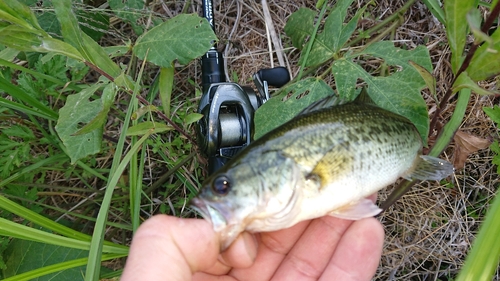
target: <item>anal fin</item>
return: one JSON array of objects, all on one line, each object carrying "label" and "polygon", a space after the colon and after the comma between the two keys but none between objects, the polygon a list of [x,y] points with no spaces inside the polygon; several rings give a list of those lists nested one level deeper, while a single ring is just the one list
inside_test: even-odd
[{"label": "anal fin", "polygon": [[372,217],[378,214],[382,211],[378,206],[374,204],[372,200],[364,198],[356,203],[329,213],[329,215],[343,219],[352,220],[358,220],[363,218]]}]

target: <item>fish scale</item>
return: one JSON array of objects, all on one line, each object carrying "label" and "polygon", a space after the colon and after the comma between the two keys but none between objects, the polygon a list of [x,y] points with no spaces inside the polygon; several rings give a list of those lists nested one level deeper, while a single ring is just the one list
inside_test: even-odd
[{"label": "fish scale", "polygon": [[381,210],[365,197],[395,182],[399,177],[423,179],[440,179],[454,172],[451,164],[437,158],[421,155],[422,143],[419,133],[411,122],[403,117],[370,104],[337,102],[333,96],[312,105],[293,119],[252,143],[213,175],[206,179],[197,197],[191,203],[206,219],[211,221],[220,238],[223,248],[227,247],[241,231],[272,231],[289,227],[301,221],[327,215],[350,219],[358,219],[374,215]]}]

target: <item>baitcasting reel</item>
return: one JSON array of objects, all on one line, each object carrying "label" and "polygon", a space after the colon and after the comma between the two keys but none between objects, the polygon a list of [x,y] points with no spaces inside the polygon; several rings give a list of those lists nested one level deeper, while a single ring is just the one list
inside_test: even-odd
[{"label": "baitcasting reel", "polygon": [[[289,71],[283,67],[259,70],[253,77],[257,92],[250,87],[225,81],[223,62],[222,54],[216,50],[215,45],[201,58],[202,72],[202,86],[203,92],[198,109],[199,113],[203,114],[203,118],[198,121],[197,126],[199,148],[208,156],[208,169],[210,175],[221,167],[244,147],[250,144],[252,133],[254,112],[269,99],[268,85],[280,87],[287,83],[290,79]],[[211,0],[203,0],[203,14],[214,30],[213,19],[213,4]]]}]

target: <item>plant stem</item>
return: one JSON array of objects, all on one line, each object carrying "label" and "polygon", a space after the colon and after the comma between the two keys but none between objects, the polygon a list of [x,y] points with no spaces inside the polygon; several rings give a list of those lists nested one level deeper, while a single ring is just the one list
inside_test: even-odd
[{"label": "plant stem", "polygon": [[197,154],[196,150],[195,152],[193,152],[183,159],[177,164],[172,168],[170,169],[149,187],[145,190],[144,189],[144,193],[148,194],[160,187],[163,183],[167,181],[169,177],[173,175],[173,174],[190,160]]},{"label": "plant stem", "polygon": [[[386,25],[402,15],[417,1],[415,0],[411,0],[407,2],[406,2],[399,10],[389,16],[378,24],[362,33],[370,36],[370,35],[376,32],[382,28]],[[361,33],[358,37],[347,44],[346,47],[352,46],[358,43],[367,37],[361,35]]]},{"label": "plant stem", "polygon": [[[169,118],[166,115],[159,111],[157,111],[158,115],[164,120],[172,126],[177,131],[187,138],[193,145],[197,146],[197,142],[188,134]],[[87,61],[84,63],[96,71],[100,74],[104,76],[111,81],[114,82],[115,79],[110,75],[95,65]],[[142,97],[138,95],[136,95],[136,97],[142,104],[147,106],[151,105],[149,102]],[[131,89],[127,89],[127,92],[131,93]]]},{"label": "plant stem", "polygon": [[[453,85],[458,77],[466,70],[470,63],[472,59],[480,44],[474,42],[470,49],[461,66],[455,75],[451,83],[442,100],[437,108],[430,124],[430,133],[434,130],[442,110],[445,107],[453,93]],[[497,19],[500,14],[500,4],[497,4],[494,8],[490,13],[490,14],[481,28],[482,33],[487,33],[496,19]]]},{"label": "plant stem", "polygon": [[327,3],[327,1],[325,1],[318,17],[318,19],[314,27],[314,30],[308,43],[306,48],[304,57],[301,64],[298,76],[297,75],[297,80],[299,80],[302,78],[302,74],[307,62],[308,58],[316,37],[319,26],[324,15],[326,11]]}]

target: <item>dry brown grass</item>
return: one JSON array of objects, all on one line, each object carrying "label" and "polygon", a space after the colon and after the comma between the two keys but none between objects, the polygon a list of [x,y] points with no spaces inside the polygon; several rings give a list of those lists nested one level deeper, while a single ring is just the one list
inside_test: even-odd
[{"label": "dry brown grass", "polygon": [[[497,175],[491,164],[492,153],[486,149],[470,155],[464,170],[458,170],[449,182],[424,182],[416,186],[379,218],[385,226],[386,237],[383,255],[375,280],[450,280],[455,276],[462,265],[484,215],[490,200],[494,195],[498,184]],[[216,1],[216,15],[217,33],[221,41],[219,47],[224,53],[227,60],[227,68],[230,78],[236,73],[238,83],[250,84],[251,76],[260,69],[279,65],[275,53],[269,49],[268,40],[261,1],[229,1]],[[427,46],[430,52],[437,82],[438,98],[442,97],[450,85],[452,77],[449,63],[450,53],[447,43],[444,27],[433,17],[421,2],[416,2],[404,16],[404,23],[390,36],[384,39],[394,41],[396,45],[410,49],[422,44]],[[284,49],[285,65],[290,68],[293,77],[297,74],[299,53],[291,45],[283,30],[288,17],[300,7],[314,7],[316,1],[281,1],[269,0],[268,3],[274,27],[279,36]],[[483,114],[482,107],[490,107],[499,101],[493,97],[484,97],[473,95],[465,118],[460,129],[480,137],[487,138],[498,137],[496,126]],[[370,6],[361,22],[364,28],[370,27],[394,12],[403,5],[405,1],[378,1],[376,5]],[[453,98],[442,114],[442,124],[449,120],[454,108]],[[431,115],[435,111],[436,101],[425,90],[424,95]],[[453,143],[442,156],[451,161],[453,154]],[[193,66],[194,70],[187,71],[189,77],[197,77],[199,83],[199,68]],[[380,193],[380,200],[384,200],[392,188]],[[355,5],[360,7],[368,1],[358,1]],[[482,85],[486,87],[496,87],[493,80],[491,84]],[[201,4],[197,3],[195,11],[199,12]],[[181,81],[178,88],[185,88]],[[327,82],[331,82],[331,77],[326,77]]]}]

